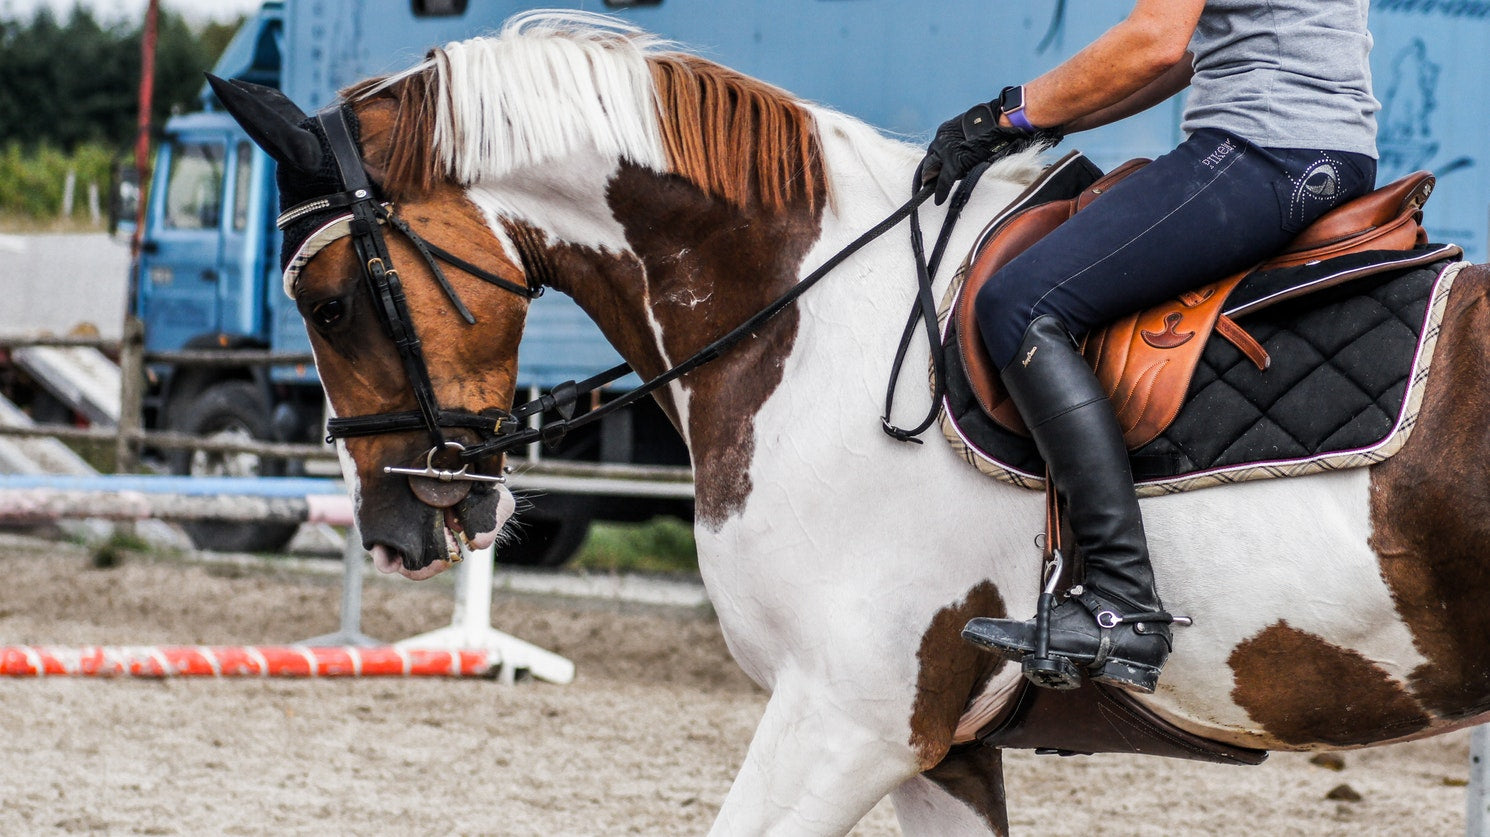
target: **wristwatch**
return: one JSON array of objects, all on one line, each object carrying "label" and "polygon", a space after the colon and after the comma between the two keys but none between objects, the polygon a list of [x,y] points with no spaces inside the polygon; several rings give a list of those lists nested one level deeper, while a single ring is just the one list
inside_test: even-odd
[{"label": "wristwatch", "polygon": [[1030,123],[1024,112],[1025,104],[1023,85],[1004,87],[998,99],[998,112],[1008,118],[1011,125],[1027,133],[1035,133],[1038,129]]}]

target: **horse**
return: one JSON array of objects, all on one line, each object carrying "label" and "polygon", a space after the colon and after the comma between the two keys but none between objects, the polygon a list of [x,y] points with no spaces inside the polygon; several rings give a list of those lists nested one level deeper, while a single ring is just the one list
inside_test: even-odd
[{"label": "horse", "polygon": [[[606,18],[548,13],[516,17],[494,36],[446,45],[408,70],[351,87],[336,110],[363,165],[335,171],[325,115],[319,129],[285,98],[227,83],[218,94],[305,197],[350,194],[295,252],[285,283],[305,318],[364,538],[380,569],[423,578],[447,567],[456,540],[492,544],[513,515],[498,456],[475,456],[512,417],[516,355],[530,298],[542,286],[572,296],[643,379],[652,379],[749,319],[901,205],[922,151],[848,116],[811,103]],[[882,433],[878,398],[916,291],[914,257],[899,234],[879,237],[843,258],[826,278],[723,353],[652,393],[686,442],[695,476],[698,565],[732,656],[771,696],[713,830],[721,834],[844,834],[887,794],[906,834],[1008,833],[1000,750],[970,741],[965,713],[1004,707],[1020,685],[1020,668],[965,644],[958,632],[971,616],[1030,617],[1042,585],[1036,540],[1046,521],[1042,495],[983,477],[944,444],[905,444]],[[1490,577],[1478,551],[1490,540],[1490,454],[1486,432],[1490,268],[1464,266],[1453,286],[1419,423],[1400,453],[1373,466],[1142,499],[1159,587],[1170,607],[1191,617],[1146,708],[1187,732],[1257,750],[1341,749],[1432,735],[1475,723],[1490,707]],[[1037,175],[1043,157],[1037,149],[995,163],[968,202],[966,215],[991,217]],[[948,252],[967,252],[977,224],[955,230]],[[385,205],[356,195],[363,172]],[[437,485],[463,487],[460,499],[428,496]],[[924,345],[907,362],[928,364]],[[930,224],[947,210],[925,208]]]}]

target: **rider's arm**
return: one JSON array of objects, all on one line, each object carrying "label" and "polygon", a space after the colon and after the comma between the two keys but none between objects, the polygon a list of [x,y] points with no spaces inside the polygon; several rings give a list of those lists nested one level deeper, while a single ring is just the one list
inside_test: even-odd
[{"label": "rider's arm", "polygon": [[1096,128],[1141,112],[1164,101],[1187,87],[1193,74],[1192,58],[1188,52],[1185,57],[1149,84],[1113,105],[1074,119],[1062,126],[1065,133],[1073,133]]},{"label": "rider's arm", "polygon": [[1024,85],[1024,116],[1036,127],[1060,126],[1067,132],[1093,128],[1156,104],[1184,87],[1190,79],[1188,46],[1207,0],[1138,0],[1129,16],[1069,59]]}]

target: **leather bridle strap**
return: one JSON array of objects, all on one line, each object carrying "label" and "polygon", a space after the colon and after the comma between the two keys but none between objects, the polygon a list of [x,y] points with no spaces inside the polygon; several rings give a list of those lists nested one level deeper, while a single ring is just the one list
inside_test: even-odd
[{"label": "leather bridle strap", "polygon": [[[421,425],[435,446],[442,446],[445,440],[439,424],[439,407],[422,353],[422,345],[413,327],[398,272],[393,267],[386,243],[378,228],[378,206],[342,108],[333,107],[317,115],[345,187],[356,198],[348,207],[353,216],[350,225],[353,247],[363,267],[378,315],[396,347],[415,398]],[[377,422],[384,417],[371,416],[347,419],[339,423],[342,430],[370,421]]]},{"label": "leather bridle strap", "polygon": [[420,254],[435,276],[442,289],[468,324],[475,324],[475,319],[466,308],[438,265],[442,261],[482,281],[519,295],[532,299],[542,296],[545,290],[542,285],[530,287],[506,280],[443,249],[419,236],[405,221],[380,208],[380,216],[391,226],[407,238]]}]

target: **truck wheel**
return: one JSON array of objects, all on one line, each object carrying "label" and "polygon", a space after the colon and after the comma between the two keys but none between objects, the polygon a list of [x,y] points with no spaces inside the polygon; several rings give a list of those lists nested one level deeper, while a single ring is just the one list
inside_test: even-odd
[{"label": "truck wheel", "polygon": [[[248,381],[235,380],[213,384],[174,414],[171,424],[173,430],[210,439],[227,440],[271,439],[269,409],[258,389]],[[226,551],[251,552],[276,552],[288,543],[298,528],[296,524],[233,523],[201,520],[186,522],[182,527],[198,548]],[[195,450],[179,450],[171,453],[171,472],[184,475],[249,477],[282,475],[284,462],[245,453],[224,453]]]},{"label": "truck wheel", "polygon": [[500,546],[496,552],[496,562],[509,565],[537,567],[559,567],[568,561],[584,542],[589,530],[590,520],[587,516],[577,515],[551,516],[535,512],[528,512],[520,516],[521,526],[518,540]]}]

